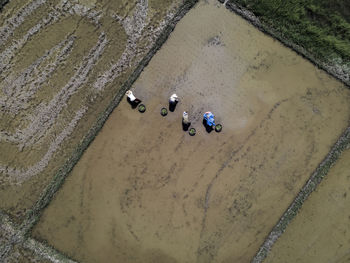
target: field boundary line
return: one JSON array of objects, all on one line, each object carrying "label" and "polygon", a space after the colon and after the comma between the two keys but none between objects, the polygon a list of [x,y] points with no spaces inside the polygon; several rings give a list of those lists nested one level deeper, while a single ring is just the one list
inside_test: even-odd
[{"label": "field boundary line", "polygon": [[55,249],[49,245],[44,242],[41,242],[31,238],[26,238],[24,233],[20,226],[12,222],[9,215],[2,211],[0,211],[0,228],[2,232],[2,237],[6,243],[4,245],[0,245],[0,262],[6,262],[14,247],[14,246],[18,246],[23,249],[32,251],[35,256],[42,259],[46,259],[52,262],[57,263],[63,262],[64,263],[74,263],[76,262],[63,253]]},{"label": "field boundary line", "polygon": [[[5,259],[12,249],[14,245],[18,245],[25,249],[33,251],[35,255],[53,262],[76,262],[63,253],[57,250],[45,241],[39,241],[31,237],[31,232],[33,228],[40,219],[43,209],[49,205],[55,194],[60,188],[75,165],[80,159],[84,152],[97,135],[112,112],[119,104],[124,96],[125,92],[130,88],[156,53],[166,41],[177,24],[199,0],[184,0],[172,19],[168,23],[163,30],[151,48],[143,58],[136,68],[128,78],[122,85],[121,89],[116,94],[104,111],[100,115],[93,126],[86,134],[71,156],[55,174],[50,182],[41,194],[39,198],[26,214],[25,218],[21,224],[12,228],[10,238],[11,242],[4,248],[0,247],[0,259]],[[0,211],[0,226],[4,226],[6,222],[12,226],[14,226],[9,216]],[[1,255],[2,251],[5,252]]]},{"label": "field boundary line", "polygon": [[285,37],[279,32],[273,28],[260,21],[258,17],[254,15],[254,13],[243,7],[237,4],[236,4],[234,0],[217,0],[221,3],[229,10],[237,14],[249,22],[261,31],[277,40],[282,44],[287,47],[291,49],[306,59],[319,68],[325,71],[332,76],[343,83],[350,89],[350,71],[341,74],[336,68],[341,64],[329,65],[330,61],[321,61],[315,58],[312,53],[311,53],[304,48],[297,44],[289,40]]},{"label": "field boundary line", "polygon": [[55,194],[60,188],[75,165],[80,159],[84,152],[97,135],[112,112],[119,104],[124,96],[125,92],[130,88],[153,57],[166,41],[174,29],[176,25],[199,0],[184,0],[176,12],[174,16],[165,27],[153,45],[121,87],[104,111],[100,115],[93,126],[86,134],[71,156],[61,167],[55,174],[38,199],[32,207],[28,210],[22,223],[19,226],[13,223],[9,215],[0,211],[0,227],[10,228],[7,234],[10,238],[10,242],[3,247],[0,246],[0,261],[5,260],[7,256],[11,251],[14,245],[19,245],[21,248],[31,250],[37,256],[48,260],[52,262],[63,262],[72,263],[76,262],[60,251],[54,248],[44,240],[39,241],[31,236],[31,232],[33,228],[40,219],[43,209],[49,205]]},{"label": "field boundary line", "polygon": [[319,165],[304,185],[299,192],[296,197],[274,227],[267,237],[257,253],[251,262],[254,263],[262,262],[267,256],[269,252],[274,244],[278,239],[285,231],[290,222],[295,218],[301,208],[303,204],[317,187],[328,173],[330,169],[337,161],[344,150],[350,147],[350,127],[348,127],[333,146],[330,151],[325,158]]},{"label": "field boundary line", "polygon": [[[303,204],[320,183],[327,174],[329,170],[339,158],[342,152],[348,147],[350,147],[350,127],[348,127],[338,139],[326,156],[309,178],[277,223],[266,238],[251,262],[254,263],[258,263],[263,262],[274,244],[284,232],[289,224],[295,217]],[[334,66],[331,66],[324,62],[317,60],[312,54],[302,47],[290,41],[284,37],[277,31],[261,22],[258,17],[248,10],[235,3],[235,0],[217,0],[221,3],[229,10],[239,15],[261,31],[277,40],[286,47],[291,49],[306,59],[319,68],[325,71],[332,76],[339,80],[346,85],[347,88],[350,88],[350,83],[349,72],[343,74],[339,74]]]}]

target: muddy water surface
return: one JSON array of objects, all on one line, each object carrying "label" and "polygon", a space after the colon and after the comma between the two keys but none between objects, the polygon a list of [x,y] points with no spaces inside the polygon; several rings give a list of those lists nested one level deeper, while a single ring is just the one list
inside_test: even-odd
[{"label": "muddy water surface", "polygon": [[343,263],[350,262],[350,177],[350,147],[340,158],[316,191],[310,197],[306,202],[297,216],[288,227],[286,231],[277,242],[270,253],[265,262],[332,262]]},{"label": "muddy water surface", "polygon": [[134,1],[82,0],[75,1],[57,0],[13,0],[0,12],[0,201],[0,209],[10,215],[16,222],[21,223],[25,217],[26,212],[33,206],[59,169],[67,162],[71,160],[81,142],[107,107],[142,59],[149,51],[166,25],[173,17],[182,4],[181,0],[167,1],[160,5],[153,1]]},{"label": "muddy water surface", "polygon": [[[300,188],[324,157],[348,124],[350,113],[350,92],[342,85],[290,50],[284,47],[214,1],[200,3],[182,19],[166,43],[155,56],[132,88],[148,107],[143,115],[132,109],[125,100],[118,106],[72,172],[34,230],[34,236],[45,240],[74,258],[84,262],[249,262],[271,229],[291,202]],[[202,114],[210,109],[224,126],[221,133],[207,133],[202,124]],[[160,114],[161,107],[166,106],[168,97],[175,92],[182,98],[175,111],[163,118]],[[181,128],[181,115],[184,110],[188,111],[193,125],[197,130],[196,136],[191,137]]]}]

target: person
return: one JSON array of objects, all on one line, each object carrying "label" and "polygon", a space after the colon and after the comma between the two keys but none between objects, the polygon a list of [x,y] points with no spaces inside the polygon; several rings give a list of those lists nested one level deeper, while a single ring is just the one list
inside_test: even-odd
[{"label": "person", "polygon": [[189,120],[188,114],[185,110],[183,113],[182,122],[183,130],[186,131],[187,131],[189,127],[191,124],[191,122]]},{"label": "person", "polygon": [[137,98],[134,96],[132,91],[130,90],[129,89],[126,93],[127,97],[127,99],[131,105],[135,107],[140,103],[141,103],[141,100]]},{"label": "person", "polygon": [[210,112],[205,112],[203,116],[205,123],[208,127],[215,128],[215,122],[214,115]]},{"label": "person", "polygon": [[177,95],[176,94],[172,94],[170,97],[169,102],[170,104],[174,104],[178,103],[179,99]]},{"label": "person", "polygon": [[172,94],[169,99],[169,109],[172,113],[174,111],[179,100],[178,96],[176,94]]},{"label": "person", "polygon": [[183,113],[183,116],[182,121],[185,125],[189,124],[189,121],[188,114],[185,110]]}]

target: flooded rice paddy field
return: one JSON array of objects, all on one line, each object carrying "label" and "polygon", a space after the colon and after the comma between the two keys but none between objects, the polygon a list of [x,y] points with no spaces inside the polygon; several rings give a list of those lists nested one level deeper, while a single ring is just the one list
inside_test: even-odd
[{"label": "flooded rice paddy field", "polygon": [[146,1],[68,0],[28,0],[24,1],[13,0],[5,6],[0,15],[0,178],[0,209],[11,215],[16,221],[20,222],[27,210],[33,205],[59,168],[72,157],[73,152],[110,103],[121,87],[151,47],[165,26],[174,15],[182,1],[160,1],[152,0]]},{"label": "flooded rice paddy field", "polygon": [[[144,115],[132,109],[125,100],[115,109],[101,131],[86,151],[33,230],[34,237],[47,242],[78,261],[89,262],[249,262],[273,227],[306,181],[348,125],[350,114],[350,91],[340,83],[315,67],[310,63],[229,11],[215,1],[203,1],[191,10],[178,24],[168,40],[153,58],[133,86],[134,93],[148,106]],[[222,133],[207,132],[202,124],[202,114],[208,110],[213,112],[223,127]],[[165,117],[160,116],[160,109],[167,105],[169,96],[175,92],[181,100],[176,109]],[[185,109],[198,133],[193,138],[181,128],[181,116]]]},{"label": "flooded rice paddy field", "polygon": [[296,218],[291,222],[286,231],[275,244],[265,262],[334,262],[341,263],[350,262],[350,168],[350,147],[342,155],[335,165],[329,172],[327,176],[304,204]]}]

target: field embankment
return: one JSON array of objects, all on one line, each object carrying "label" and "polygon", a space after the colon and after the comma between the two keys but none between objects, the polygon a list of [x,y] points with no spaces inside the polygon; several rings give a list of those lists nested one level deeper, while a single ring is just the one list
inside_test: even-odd
[{"label": "field embankment", "polygon": [[350,203],[350,145],[348,145],[348,149],[344,151],[342,155],[334,166],[330,170],[328,175],[320,184],[316,191],[312,193],[308,200],[306,201],[295,219],[291,222],[286,231],[275,244],[266,259],[265,263],[286,262],[336,262],[343,263],[350,262],[350,253],[349,249],[350,245],[350,209],[349,211]]},{"label": "field embankment", "polygon": [[[239,16],[232,13],[215,0],[200,2],[179,22],[167,41],[152,59],[133,86],[134,93],[148,106],[144,114],[134,111],[125,100],[114,110],[98,135],[83,155],[34,228],[33,236],[50,244],[75,259],[85,262],[204,262],[249,262],[280,217],[347,127],[350,114],[350,89],[274,39],[261,32]],[[207,132],[202,124],[203,112],[212,111],[224,128],[221,133]],[[173,92],[181,97],[176,110],[165,117],[160,116],[160,109],[167,106],[169,97]],[[181,115],[186,109],[197,133],[193,138],[181,129]]]},{"label": "field embankment", "polygon": [[284,43],[308,58],[316,64],[343,81],[350,86],[350,5],[349,1],[341,0],[334,1],[298,0],[230,0],[226,1],[220,0],[221,3],[226,2],[227,7],[239,13],[249,19],[251,22],[280,40]]},{"label": "field embankment", "polygon": [[194,1],[174,1],[170,2],[150,1],[124,1],[113,4],[107,1],[98,2],[94,1],[36,0],[24,2],[15,0],[5,6],[0,17],[0,147],[0,197],[2,201],[0,208],[20,222],[58,172],[63,166],[63,174],[67,172],[67,167],[71,167],[102,125],[107,116],[117,104],[125,89],[132,83],[172,29],[167,27],[168,23],[175,19],[179,9],[186,9],[186,4]]},{"label": "field embankment", "polygon": [[110,113],[118,104],[123,95],[167,38],[177,23],[196,1],[178,1],[138,0],[133,1],[57,0],[13,0],[6,5],[0,14],[0,186],[0,228],[6,225],[2,219],[11,217],[11,222],[16,224],[12,231],[0,231],[0,261],[17,260],[25,249],[36,252],[54,262],[52,255],[56,253],[58,258],[62,256],[55,250],[42,244],[32,243],[27,237],[28,231],[37,219],[41,211],[50,201],[70,170],[100,129]]}]

